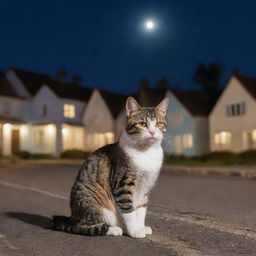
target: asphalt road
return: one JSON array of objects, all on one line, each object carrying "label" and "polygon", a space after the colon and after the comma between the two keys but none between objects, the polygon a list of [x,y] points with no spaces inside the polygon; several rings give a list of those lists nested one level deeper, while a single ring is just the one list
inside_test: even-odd
[{"label": "asphalt road", "polygon": [[147,219],[147,223],[153,228],[153,234],[144,239],[133,239],[125,236],[119,237],[87,237],[59,232],[51,231],[51,216],[55,214],[69,215],[68,195],[77,173],[78,166],[72,165],[41,165],[19,164],[0,167],[0,256],[11,255],[42,256],[111,255],[121,255],[125,256],[136,255],[193,255],[197,256],[204,255],[256,255],[256,180],[247,180],[239,178],[217,177],[175,176],[169,175],[168,172],[162,173],[156,186],[151,195]]}]

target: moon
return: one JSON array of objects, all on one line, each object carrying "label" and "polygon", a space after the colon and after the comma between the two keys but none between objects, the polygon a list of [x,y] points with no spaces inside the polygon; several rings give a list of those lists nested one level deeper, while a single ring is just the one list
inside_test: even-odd
[{"label": "moon", "polygon": [[145,22],[145,26],[146,30],[153,30],[155,27],[155,22],[153,20],[149,20]]}]

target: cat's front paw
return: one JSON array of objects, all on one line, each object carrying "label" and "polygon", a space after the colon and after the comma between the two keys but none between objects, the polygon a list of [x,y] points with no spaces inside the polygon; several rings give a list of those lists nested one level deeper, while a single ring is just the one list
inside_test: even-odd
[{"label": "cat's front paw", "polygon": [[121,228],[117,226],[113,226],[115,227],[109,227],[108,232],[107,231],[106,235],[117,236],[122,236],[123,232]]},{"label": "cat's front paw", "polygon": [[139,229],[138,229],[132,232],[128,232],[128,234],[130,237],[137,238],[145,238],[146,236],[145,228],[144,227]]},{"label": "cat's front paw", "polygon": [[152,230],[151,227],[147,226],[144,226],[144,231],[146,235],[151,235],[152,234]]}]

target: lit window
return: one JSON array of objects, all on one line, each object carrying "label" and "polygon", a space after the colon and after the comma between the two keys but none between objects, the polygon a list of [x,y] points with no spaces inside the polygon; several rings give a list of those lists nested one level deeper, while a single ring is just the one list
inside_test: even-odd
[{"label": "lit window", "polygon": [[108,133],[105,133],[105,138],[106,144],[110,144],[114,142],[114,133],[110,132],[106,132]]},{"label": "lit window", "polygon": [[11,110],[11,103],[9,102],[3,102],[3,113],[6,114],[10,114]]},{"label": "lit window", "polygon": [[192,148],[193,146],[193,139],[192,134],[184,134],[183,137],[183,148]]},{"label": "lit window", "polygon": [[64,104],[64,117],[69,118],[75,118],[76,113],[75,112],[75,105],[69,104]]},{"label": "lit window", "polygon": [[256,147],[256,129],[249,131],[244,131],[243,134],[243,144],[244,150],[253,149],[255,149]]},{"label": "lit window", "polygon": [[214,143],[217,145],[221,146],[230,145],[231,143],[231,133],[229,132],[223,131],[219,133],[216,133],[214,136]]}]

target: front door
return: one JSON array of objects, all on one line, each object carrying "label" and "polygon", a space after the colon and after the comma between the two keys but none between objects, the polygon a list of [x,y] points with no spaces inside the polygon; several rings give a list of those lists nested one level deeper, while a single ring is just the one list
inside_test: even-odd
[{"label": "front door", "polygon": [[19,130],[12,130],[12,153],[14,153],[20,149],[20,141]]}]

